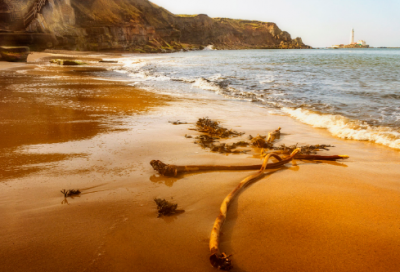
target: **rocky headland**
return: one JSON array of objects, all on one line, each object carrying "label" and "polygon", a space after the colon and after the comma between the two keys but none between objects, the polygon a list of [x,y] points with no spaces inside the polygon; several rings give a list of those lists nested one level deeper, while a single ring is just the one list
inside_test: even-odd
[{"label": "rocky headland", "polygon": [[297,49],[310,48],[299,38],[292,39],[288,32],[280,30],[276,23],[245,20],[239,20],[224,18],[211,18],[205,14],[193,15],[176,15],[163,8],[156,5],[147,0],[0,0],[0,32],[8,32],[23,31],[31,33],[47,33],[53,35],[57,42],[44,43],[48,47],[54,47],[79,50],[111,50],[135,52],[171,52],[179,50],[185,50],[200,49],[211,44],[217,49],[254,49],[258,48],[285,49]]}]

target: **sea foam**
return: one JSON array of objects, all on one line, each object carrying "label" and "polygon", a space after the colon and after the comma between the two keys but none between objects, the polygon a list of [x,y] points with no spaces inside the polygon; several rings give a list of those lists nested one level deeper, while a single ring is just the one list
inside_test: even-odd
[{"label": "sea foam", "polygon": [[326,114],[321,114],[308,110],[299,108],[295,109],[283,107],[282,111],[304,123],[311,125],[314,127],[327,129],[332,135],[344,139],[349,139],[363,141],[368,141],[384,145],[396,149],[400,149],[400,133],[390,128],[381,126],[377,127],[373,127],[364,122],[357,120],[353,120],[340,115]]}]

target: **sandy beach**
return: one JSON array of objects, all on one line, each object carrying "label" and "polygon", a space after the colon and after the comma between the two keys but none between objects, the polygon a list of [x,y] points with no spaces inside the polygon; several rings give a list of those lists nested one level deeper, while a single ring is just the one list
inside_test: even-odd
[{"label": "sandy beach", "polygon": [[[249,135],[266,134],[281,126],[283,135],[276,143],[285,145],[329,144],[335,146],[319,154],[349,154],[349,159],[335,162],[298,160],[277,171],[272,172],[245,189],[231,205],[223,230],[221,249],[232,256],[233,271],[397,271],[400,266],[400,218],[398,210],[400,203],[400,151],[369,142],[345,140],[333,137],[327,130],[314,128],[283,115],[266,114],[265,109],[251,103],[224,98],[188,98],[170,96],[136,88],[119,81],[104,80],[108,64],[99,64],[97,60],[120,56],[107,53],[85,56],[66,52],[33,53],[26,64],[0,63],[0,271],[217,271],[209,263],[209,237],[221,203],[240,181],[255,171],[234,171],[200,172],[172,177],[159,176],[150,165],[150,161],[157,159],[169,164],[184,165],[201,164],[248,165],[261,163],[260,149],[250,147],[247,154],[219,154],[202,148],[184,135],[196,136],[200,133],[192,130],[198,118],[207,117],[220,121],[222,126],[247,133],[235,140],[246,140]],[[165,198],[186,211],[182,214],[158,218],[154,198]],[[89,65],[80,67],[49,65],[49,59],[66,57],[87,61]],[[61,189],[80,189],[83,193],[76,197],[64,199]],[[188,122],[181,125],[172,125],[170,121]]]}]

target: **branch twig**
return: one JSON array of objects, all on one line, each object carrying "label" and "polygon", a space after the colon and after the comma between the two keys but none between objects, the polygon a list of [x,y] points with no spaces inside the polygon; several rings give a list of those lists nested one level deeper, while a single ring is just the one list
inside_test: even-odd
[{"label": "branch twig", "polygon": [[[255,170],[260,169],[261,165],[234,166],[212,165],[185,165],[187,166],[169,165],[164,163],[159,160],[152,160],[150,163],[154,170],[158,171],[161,175],[168,176],[176,176],[182,173],[189,172],[203,171],[238,170]],[[321,156],[319,155],[308,155],[298,154],[293,158],[297,159],[314,160],[329,160],[331,161],[341,159],[345,159],[349,157],[346,155]],[[277,158],[279,162],[267,164],[266,169],[271,169],[279,167],[292,160],[287,158],[282,160],[277,154],[271,153],[271,156]]]},{"label": "branch twig", "polygon": [[[224,200],[220,208],[220,213],[215,222],[211,233],[209,246],[211,255],[210,260],[212,266],[221,270],[230,270],[232,267],[230,257],[224,253],[221,253],[219,248],[220,236],[221,228],[226,218],[228,208],[232,199],[246,186],[256,179],[263,175],[265,170],[269,168],[268,160],[272,157],[278,156],[275,154],[270,152],[265,158],[262,165],[260,170],[242,180],[239,184]],[[280,161],[281,162],[289,163],[294,157],[301,149],[296,149],[290,156]]]}]

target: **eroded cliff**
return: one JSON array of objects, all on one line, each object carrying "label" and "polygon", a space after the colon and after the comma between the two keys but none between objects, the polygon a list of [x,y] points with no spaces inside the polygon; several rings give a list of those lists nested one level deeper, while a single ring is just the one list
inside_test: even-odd
[{"label": "eroded cliff", "polygon": [[[47,32],[55,34],[59,42],[59,47],[72,48],[79,50],[121,50],[135,52],[165,52],[186,49],[200,48],[211,44],[221,49],[264,48],[310,48],[302,43],[301,38],[292,39],[289,33],[280,30],[275,23],[221,18],[211,18],[205,14],[187,16],[183,15],[175,15],[165,9],[154,4],[147,0],[16,0],[0,0],[0,12],[7,10],[10,20],[5,19],[0,23],[0,27],[14,30],[23,28],[33,32]],[[44,2],[42,6],[33,19],[25,18],[37,2]]]}]

